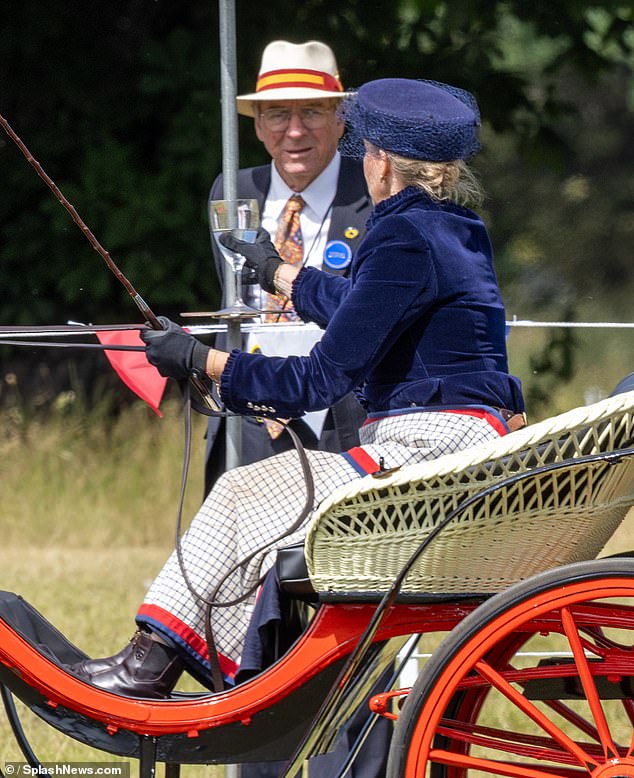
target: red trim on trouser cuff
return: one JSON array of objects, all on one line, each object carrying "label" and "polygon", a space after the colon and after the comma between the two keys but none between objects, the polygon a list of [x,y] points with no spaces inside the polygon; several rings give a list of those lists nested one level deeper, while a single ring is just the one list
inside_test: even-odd
[{"label": "red trim on trouser cuff", "polygon": [[500,418],[495,415],[483,410],[467,409],[452,409],[450,410],[443,410],[442,413],[451,413],[461,415],[467,415],[472,416],[486,420],[498,433],[501,436],[508,434],[509,430],[505,423]]},{"label": "red trim on trouser cuff", "polygon": [[375,472],[379,470],[379,464],[361,447],[354,447],[346,452],[357,464],[361,468],[368,474]]},{"label": "red trim on trouser cuff", "polygon": [[[145,603],[138,608],[138,616],[150,619],[159,623],[177,636],[188,645],[190,649],[204,660],[209,661],[208,648],[206,642],[186,624],[174,615],[159,606]],[[218,653],[219,661],[222,672],[231,677],[235,675],[238,665],[228,657]]]}]

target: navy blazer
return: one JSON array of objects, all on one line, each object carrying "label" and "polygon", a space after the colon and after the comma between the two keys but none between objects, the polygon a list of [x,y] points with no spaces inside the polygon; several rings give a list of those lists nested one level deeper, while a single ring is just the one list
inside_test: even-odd
[{"label": "navy blazer", "polygon": [[[336,193],[333,202],[327,241],[341,241],[346,243],[354,256],[365,232],[365,226],[372,208],[360,161],[342,157]],[[300,422],[292,424],[306,447],[335,452],[347,450],[359,444],[358,429],[365,418],[365,412],[351,393],[333,405],[327,416],[321,437],[317,440],[307,426]],[[285,434],[273,442],[264,427],[253,419],[245,418],[242,425],[243,439],[241,464],[247,464],[292,447],[291,439]],[[224,425],[220,417],[210,417],[208,425],[205,477],[205,489],[207,493],[224,469]],[[270,186],[271,164],[238,170],[237,192],[239,197],[256,198],[262,210]],[[222,283],[225,263],[212,235],[211,245],[218,276]],[[211,187],[209,199],[223,199],[222,176],[218,176]],[[347,274],[350,268],[335,269],[324,265],[323,269],[334,275]],[[216,338],[216,347],[223,348],[227,342],[223,335]]]},{"label": "navy blazer", "polygon": [[508,374],[504,309],[494,271],[491,244],[484,224],[474,212],[451,203],[438,203],[412,186],[377,205],[368,223],[368,230],[353,260],[350,278],[330,276],[310,268],[301,269],[291,292],[294,307],[304,321],[312,321],[325,328],[324,336],[308,356],[283,359],[233,351],[222,374],[221,395],[228,408],[242,414],[300,417],[304,412],[328,407],[362,383],[369,413],[415,406],[432,407],[487,405],[521,412],[524,406],[519,380]]},{"label": "navy blazer", "polygon": [[[333,202],[327,241],[340,241],[347,244],[354,255],[365,231],[366,222],[371,212],[372,207],[364,177],[362,162],[342,156],[336,193]],[[255,167],[238,170],[237,188],[238,196],[242,198],[256,198],[262,212],[270,186],[271,172],[270,165]],[[211,234],[212,251],[219,279],[223,279],[225,262],[215,240]],[[223,198],[223,182],[220,174],[210,188],[209,201]],[[324,265],[322,269],[333,274],[340,275],[349,273],[349,267],[337,269]]]}]

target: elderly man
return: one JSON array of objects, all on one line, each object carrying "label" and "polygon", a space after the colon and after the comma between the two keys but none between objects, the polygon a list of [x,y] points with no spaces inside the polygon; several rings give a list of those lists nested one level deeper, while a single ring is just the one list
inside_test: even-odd
[{"label": "elderly man", "polygon": [[[337,105],[344,94],[334,54],[328,46],[318,41],[295,44],[281,40],[270,43],[263,52],[255,92],[237,96],[237,110],[241,115],[253,117],[256,135],[270,156],[271,164],[238,171],[237,196],[258,199],[263,225],[286,260],[292,259],[334,274],[346,274],[372,208],[360,163],[350,158],[341,158],[336,148],[345,128],[336,113]],[[307,447],[339,452],[359,444],[357,430],[366,414],[351,394],[324,413],[289,422]],[[248,464],[291,447],[291,441],[276,425],[245,417],[243,421],[242,463]],[[386,720],[379,722],[354,769],[354,778],[376,778],[383,774],[389,734]],[[329,778],[345,760],[345,756],[366,716],[365,709],[343,735],[335,753],[319,757],[311,767],[310,778]],[[224,468],[224,424],[215,417],[208,424],[206,486],[208,491]],[[250,284],[242,298],[258,309],[275,311],[266,318],[270,321],[286,321],[294,317],[286,308],[285,300],[273,298],[256,286]],[[242,765],[240,778],[276,778],[282,771],[283,763]],[[285,338],[277,332],[264,343],[251,337],[248,348],[260,348],[266,353],[285,353]],[[307,352],[311,343],[296,332],[292,336],[293,354]],[[223,279],[225,263],[212,234],[212,248],[219,278]],[[222,176],[217,177],[211,189],[210,200],[223,198]]]},{"label": "elderly man", "polygon": [[[346,273],[363,232],[371,206],[360,163],[355,160],[340,158],[336,147],[345,127],[335,112],[343,92],[334,55],[329,46],[317,41],[295,44],[279,40],[271,43],[264,49],[255,92],[237,96],[237,109],[240,114],[254,118],[256,135],[272,159],[269,165],[239,170],[238,176],[238,197],[257,198],[260,205],[263,226],[287,261],[301,262],[337,274]],[[357,445],[357,430],[363,418],[363,411],[353,396],[349,396],[328,411],[290,422],[306,447],[339,452]],[[244,418],[243,424],[242,464],[250,463],[290,447],[290,439],[276,423]],[[206,485],[207,491],[224,469],[224,426],[221,420],[212,417],[209,424],[207,443]],[[251,284],[243,297],[256,308],[272,311],[265,318],[269,321],[286,321],[294,317],[283,298],[273,297]],[[254,339],[246,345],[250,349],[260,348],[264,353],[284,355],[288,353],[289,341],[276,333],[257,343]],[[310,347],[309,335],[293,334],[292,353],[306,353]],[[225,262],[212,235],[212,248],[219,278],[223,279]],[[223,198],[222,176],[218,176],[211,189],[210,200]]]}]

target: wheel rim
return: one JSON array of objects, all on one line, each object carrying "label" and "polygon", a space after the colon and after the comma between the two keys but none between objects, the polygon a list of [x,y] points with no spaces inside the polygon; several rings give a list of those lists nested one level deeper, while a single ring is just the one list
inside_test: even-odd
[{"label": "wheel rim", "polygon": [[[517,778],[573,777],[590,773],[595,778],[616,778],[621,775],[634,776],[634,756],[632,687],[634,672],[634,580],[626,576],[574,581],[533,594],[498,613],[478,627],[445,662],[425,694],[424,703],[411,730],[405,765],[406,778],[419,778],[427,773],[459,778],[479,773]],[[526,651],[536,645],[542,653],[558,655],[548,663]],[[606,701],[606,695],[618,695]]]},{"label": "wheel rim", "polygon": [[[486,704],[489,688],[485,686],[474,687],[461,691],[457,691],[445,712],[445,718],[459,722],[464,729],[469,725],[476,728],[482,709]],[[509,662],[511,658],[524,644],[530,636],[523,634],[511,634],[506,641],[501,641],[497,644],[488,658],[496,667]],[[434,739],[434,748],[450,750],[455,754],[468,754],[470,745],[467,739],[461,740],[451,737],[438,734]],[[465,771],[461,765],[435,765],[431,762],[432,770],[432,778],[464,778]]]}]

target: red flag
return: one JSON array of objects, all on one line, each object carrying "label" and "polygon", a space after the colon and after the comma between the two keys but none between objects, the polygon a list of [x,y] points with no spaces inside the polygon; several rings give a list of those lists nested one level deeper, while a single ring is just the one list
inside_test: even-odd
[{"label": "red flag", "polygon": [[[162,417],[159,407],[164,391],[167,379],[161,376],[157,369],[148,362],[144,351],[110,351],[106,350],[105,353],[112,366],[124,383],[150,406],[158,415]],[[137,330],[122,330],[120,331],[101,331],[96,333],[99,340],[103,345],[145,346]]]}]

